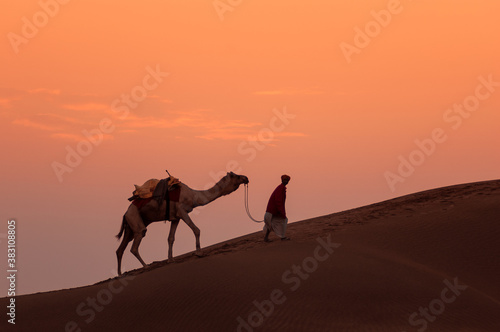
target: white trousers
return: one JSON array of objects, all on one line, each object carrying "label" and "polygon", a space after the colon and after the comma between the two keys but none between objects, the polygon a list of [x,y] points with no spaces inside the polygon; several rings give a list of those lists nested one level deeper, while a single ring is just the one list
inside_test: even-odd
[{"label": "white trousers", "polygon": [[284,218],[276,216],[274,216],[270,213],[266,211],[264,218],[265,225],[264,225],[263,229],[266,234],[268,229],[274,231],[277,236],[284,239],[285,235],[288,221],[288,218]]}]

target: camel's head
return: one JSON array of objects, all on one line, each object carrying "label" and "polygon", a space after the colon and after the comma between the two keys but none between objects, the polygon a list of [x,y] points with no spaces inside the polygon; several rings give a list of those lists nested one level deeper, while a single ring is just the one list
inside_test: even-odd
[{"label": "camel's head", "polygon": [[243,175],[239,175],[232,172],[228,172],[221,180],[220,182],[222,185],[223,194],[225,195],[230,193],[238,189],[241,184],[248,184],[249,182],[248,177]]}]

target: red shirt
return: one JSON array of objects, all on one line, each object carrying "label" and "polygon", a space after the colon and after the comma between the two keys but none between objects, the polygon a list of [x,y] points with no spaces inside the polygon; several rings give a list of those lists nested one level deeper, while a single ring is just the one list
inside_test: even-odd
[{"label": "red shirt", "polygon": [[279,216],[283,218],[286,218],[285,204],[286,196],[286,186],[282,183],[275,189],[270,198],[267,207],[266,212],[270,213],[274,216]]}]

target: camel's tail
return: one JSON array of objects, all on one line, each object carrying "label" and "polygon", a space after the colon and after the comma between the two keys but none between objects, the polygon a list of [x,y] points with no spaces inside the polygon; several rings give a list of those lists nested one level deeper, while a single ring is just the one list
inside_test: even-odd
[{"label": "camel's tail", "polygon": [[125,229],[126,221],[125,216],[124,214],[121,226],[120,231],[116,236],[118,240],[121,238]]}]

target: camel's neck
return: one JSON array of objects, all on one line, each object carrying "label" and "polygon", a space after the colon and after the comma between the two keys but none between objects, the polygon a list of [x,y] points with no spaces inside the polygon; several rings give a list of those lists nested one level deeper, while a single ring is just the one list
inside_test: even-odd
[{"label": "camel's neck", "polygon": [[227,194],[228,194],[224,188],[224,187],[221,180],[211,188],[207,190],[203,190],[199,191],[198,190],[194,190],[194,200],[193,198],[194,207],[199,206],[203,206],[210,203],[218,198]]}]

